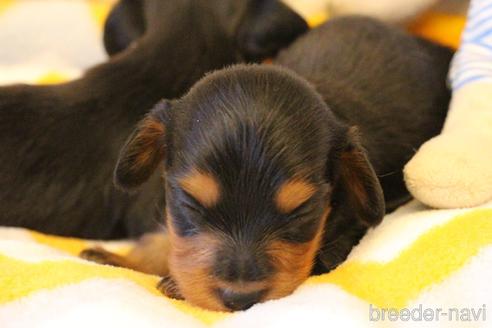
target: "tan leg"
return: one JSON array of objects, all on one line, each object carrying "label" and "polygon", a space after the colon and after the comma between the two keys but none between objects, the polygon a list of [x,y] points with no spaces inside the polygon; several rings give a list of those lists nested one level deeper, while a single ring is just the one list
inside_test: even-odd
[{"label": "tan leg", "polygon": [[100,247],[89,248],[84,250],[80,253],[80,257],[97,263],[123,267],[150,274],[165,276],[169,273],[168,267],[169,241],[165,232],[156,232],[144,235],[130,252],[124,256],[112,253]]},{"label": "tan leg", "polygon": [[134,248],[125,256],[119,255],[108,251],[101,247],[96,247],[85,249],[80,253],[80,257],[97,263],[123,267],[138,271],[163,277],[156,287],[164,294],[169,297],[179,299],[183,298],[180,293],[177,285],[174,280],[169,274],[168,264],[169,246],[169,241],[165,232],[161,231],[144,235],[138,242]]}]

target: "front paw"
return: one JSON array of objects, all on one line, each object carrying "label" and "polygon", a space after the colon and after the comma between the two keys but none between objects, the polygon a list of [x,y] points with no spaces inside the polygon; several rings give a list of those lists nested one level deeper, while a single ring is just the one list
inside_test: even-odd
[{"label": "front paw", "polygon": [[181,300],[184,299],[180,292],[178,287],[176,283],[172,277],[168,275],[168,276],[163,277],[159,282],[157,286],[157,289],[162,292],[162,293],[168,297]]},{"label": "front paw", "polygon": [[107,265],[117,266],[121,266],[121,262],[120,264],[118,260],[116,255],[100,247],[92,247],[94,248],[89,248],[82,251],[79,255],[81,258],[97,263]]}]

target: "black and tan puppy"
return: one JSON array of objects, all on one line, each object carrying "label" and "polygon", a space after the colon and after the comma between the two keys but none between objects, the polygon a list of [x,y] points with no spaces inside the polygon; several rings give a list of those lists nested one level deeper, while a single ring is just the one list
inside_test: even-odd
[{"label": "black and tan puppy", "polygon": [[49,86],[16,85],[0,88],[0,196],[0,225],[20,226],[56,234],[94,238],[107,238],[139,235],[156,227],[155,209],[161,199],[158,177],[139,192],[130,196],[115,189],[112,183],[112,172],[122,145],[137,123],[152,106],[162,98],[175,98],[180,96],[208,71],[248,59],[259,59],[273,54],[307,29],[306,23],[296,14],[276,0],[123,0],[113,11],[106,26],[105,40],[111,54],[117,53],[109,61],[90,70],[80,79],[59,85]]},{"label": "black and tan puppy", "polygon": [[385,212],[385,198],[390,210],[408,199],[401,174],[402,167],[422,142],[439,132],[445,116],[449,95],[445,82],[451,51],[420,40],[366,18],[353,17],[334,20],[308,33],[279,55],[274,66],[237,66],[208,75],[179,100],[160,102],[139,125],[122,150],[115,174],[116,183],[127,190],[139,187],[162,165],[162,187],[165,191],[165,205],[160,212],[168,233],[149,234],[126,258],[98,249],[88,249],[81,255],[95,261],[128,267],[165,276],[159,286],[167,295],[183,298],[197,305],[214,310],[242,310],[256,303],[290,294],[310,275],[329,271],[344,260],[369,227],[379,223]]}]

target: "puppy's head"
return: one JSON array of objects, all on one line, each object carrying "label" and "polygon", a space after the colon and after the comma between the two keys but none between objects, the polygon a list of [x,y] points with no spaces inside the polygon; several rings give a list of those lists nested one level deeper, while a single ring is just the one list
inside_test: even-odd
[{"label": "puppy's head", "polygon": [[[104,39],[106,48],[111,55],[117,53],[126,48],[132,43],[146,34],[153,34],[152,43],[156,43],[156,39],[168,41],[169,37],[168,33],[179,36],[181,45],[191,42],[190,46],[202,56],[207,55],[209,47],[214,49],[214,55],[218,57],[224,57],[229,45],[239,57],[248,61],[257,61],[273,56],[276,52],[290,44],[297,37],[307,31],[308,26],[305,20],[280,0],[162,0],[120,0],[112,10],[105,25]],[[198,39],[192,38],[193,32],[197,33]],[[186,34],[186,38],[181,37]]]},{"label": "puppy's head", "polygon": [[164,101],[144,118],[123,148],[115,173],[116,183],[125,188],[136,187],[146,181],[159,164],[163,162],[167,205],[163,211],[171,240],[170,272],[185,299],[202,307],[218,310],[238,310],[247,308],[255,303],[288,295],[310,275],[317,257],[323,248],[325,226],[330,224],[331,209],[343,207],[350,224],[363,222],[370,225],[379,220],[383,209],[381,190],[364,153],[347,128],[337,122],[321,98],[306,82],[279,68],[255,66],[236,66],[210,75],[200,81],[181,99],[172,103]]},{"label": "puppy's head", "polygon": [[[207,26],[218,24],[229,40],[232,40],[235,48],[243,59],[250,62],[257,61],[274,56],[279,50],[286,47],[299,36],[308,30],[308,25],[304,19],[280,0],[205,0],[201,2],[204,3],[209,15],[204,16],[200,13],[201,17],[205,17],[206,24],[202,27],[207,29]],[[197,3],[192,3],[195,8]]]}]

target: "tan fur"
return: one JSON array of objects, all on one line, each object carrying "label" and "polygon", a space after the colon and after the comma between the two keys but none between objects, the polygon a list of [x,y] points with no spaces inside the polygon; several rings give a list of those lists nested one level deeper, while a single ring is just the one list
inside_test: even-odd
[{"label": "tan fur", "polygon": [[277,191],[275,198],[275,203],[280,212],[285,213],[289,213],[301,205],[311,197],[317,189],[313,185],[305,181],[293,179],[284,183]]},{"label": "tan fur", "polygon": [[343,164],[340,167],[340,172],[341,178],[346,184],[348,189],[351,193],[351,197],[355,198],[355,202],[362,204],[366,204],[369,198],[367,191],[363,184],[364,178],[364,174],[367,165],[365,161],[361,161],[361,155],[357,154],[357,149],[349,152],[345,152],[340,155],[341,160]]},{"label": "tan fur", "polygon": [[213,207],[219,201],[220,197],[220,186],[217,180],[211,174],[200,172],[196,170],[192,170],[190,173],[180,180],[180,184],[187,193],[188,193],[204,206],[208,208]]},{"label": "tan fur", "polygon": [[274,265],[276,266],[277,272],[270,282],[270,292],[266,295],[266,299],[276,299],[290,294],[303,282],[309,277],[315,260],[316,255],[320,245],[326,220],[330,212],[330,208],[327,208],[323,213],[317,234],[313,240],[306,243],[297,244],[280,241],[273,242],[270,246],[269,254],[274,260]]},{"label": "tan fur", "polygon": [[133,264],[133,266],[136,270],[165,277],[169,272],[168,264],[169,250],[170,252],[169,238],[165,232],[159,232],[157,233],[150,233],[143,236],[139,241],[135,248],[133,248],[127,256],[128,261]]},{"label": "tan fur", "polygon": [[170,231],[171,250],[169,263],[171,275],[176,281],[182,296],[191,303],[212,310],[230,311],[222,305],[215,292],[215,288],[229,289],[239,293],[249,293],[267,289],[268,292],[262,301],[279,298],[290,294],[304,281],[309,277],[322,237],[324,224],[331,208],[327,208],[323,214],[318,233],[312,241],[302,244],[294,244],[278,241],[272,242],[268,249],[268,253],[273,259],[277,272],[270,278],[264,281],[256,282],[225,282],[216,279],[210,274],[214,259],[214,255],[221,242],[220,236],[206,234],[185,238],[181,238],[174,233],[171,224],[168,230]]},{"label": "tan fur", "polygon": [[204,233],[191,237],[184,238],[177,235],[172,228],[172,224],[168,224],[169,233],[171,244],[171,250],[169,260],[170,273],[177,284],[181,295],[189,302],[193,304],[207,309],[227,311],[215,294],[214,289],[218,287],[217,282],[210,273],[219,241],[218,237],[211,234]]},{"label": "tan fur", "polygon": [[110,252],[99,247],[87,249],[81,253],[81,257],[103,264],[108,264],[127,268],[146,273],[162,276],[168,275],[169,271],[168,265],[169,249],[169,240],[165,232],[157,232],[144,235],[133,249],[125,256],[120,255]]},{"label": "tan fur", "polygon": [[138,168],[148,166],[155,156],[156,151],[161,151],[161,147],[157,144],[162,137],[165,133],[165,129],[164,125],[160,122],[149,116],[147,116],[141,123],[140,131],[135,141],[141,146],[139,148],[140,152],[136,156],[134,163],[135,168]]},{"label": "tan fur", "polygon": [[100,258],[88,258],[97,262],[121,266],[148,273],[161,275],[165,277],[157,287],[169,297],[186,299],[190,303],[210,310],[229,311],[222,303],[215,292],[216,288],[233,290],[238,293],[249,293],[262,290],[269,290],[261,301],[279,298],[290,294],[305,280],[309,277],[321,241],[324,225],[330,211],[330,207],[324,211],[317,234],[312,241],[301,244],[297,244],[280,241],[274,241],[268,246],[267,253],[271,256],[277,271],[271,278],[257,282],[226,282],[215,278],[211,273],[217,250],[223,241],[219,234],[203,233],[190,237],[181,237],[177,235],[172,226],[173,219],[168,212],[167,234],[162,233],[155,233],[146,235],[127,256],[120,256],[101,249],[92,249],[105,260],[100,261]]},{"label": "tan fur", "polygon": [[130,148],[128,156],[135,159],[131,161],[131,167],[128,168],[137,172],[140,168],[149,166],[157,158],[162,157],[165,150],[160,144],[166,132],[166,129],[164,125],[151,116],[147,116],[141,122],[138,129],[138,133],[132,143],[137,145],[137,147]]}]

